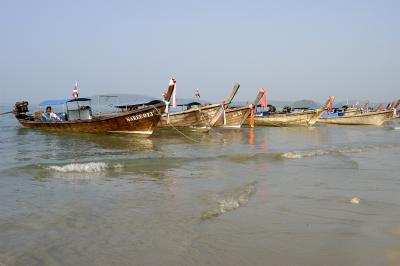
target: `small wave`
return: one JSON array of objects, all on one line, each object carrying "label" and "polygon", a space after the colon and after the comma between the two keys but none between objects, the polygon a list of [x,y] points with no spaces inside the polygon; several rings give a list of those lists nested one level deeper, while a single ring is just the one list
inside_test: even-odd
[{"label": "small wave", "polygon": [[92,162],[88,163],[76,163],[68,164],[63,166],[59,166],[55,165],[47,167],[47,169],[65,173],[70,172],[89,173],[93,173],[105,171],[108,167],[109,168],[108,164],[107,164],[103,162]]},{"label": "small wave", "polygon": [[328,154],[330,152],[327,150],[311,150],[309,151],[292,151],[284,153],[280,156],[283,158],[290,159],[298,159],[306,157],[309,157],[320,156]]},{"label": "small wave", "polygon": [[230,192],[226,192],[216,196],[214,201],[216,202],[218,206],[212,210],[206,211],[201,214],[201,219],[204,220],[210,219],[221,215],[225,213],[236,209],[246,204],[249,200],[251,196],[255,193],[256,189],[255,182],[253,182],[240,187],[235,190]]},{"label": "small wave", "polygon": [[331,154],[341,154],[356,153],[360,153],[373,150],[376,149],[392,148],[399,147],[399,145],[391,144],[380,144],[376,145],[367,145],[352,147],[335,147],[331,149],[321,150],[296,151],[292,151],[288,152],[282,154],[281,157],[287,159],[298,159],[302,158],[309,157],[321,156]]},{"label": "small wave", "polygon": [[123,168],[123,165],[119,163],[115,165],[112,167],[118,169],[120,168]]}]

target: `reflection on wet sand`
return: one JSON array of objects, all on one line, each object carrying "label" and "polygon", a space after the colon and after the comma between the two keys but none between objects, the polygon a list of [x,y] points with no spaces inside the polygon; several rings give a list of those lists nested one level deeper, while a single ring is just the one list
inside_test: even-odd
[{"label": "reflection on wet sand", "polygon": [[251,145],[255,144],[254,143],[254,128],[249,128],[248,133],[248,143]]}]

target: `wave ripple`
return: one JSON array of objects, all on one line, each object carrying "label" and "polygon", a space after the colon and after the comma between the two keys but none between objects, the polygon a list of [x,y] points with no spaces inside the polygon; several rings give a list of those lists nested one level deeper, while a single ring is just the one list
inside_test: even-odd
[{"label": "wave ripple", "polygon": [[102,162],[91,162],[87,163],[75,163],[69,164],[62,166],[55,166],[57,165],[49,166],[47,169],[65,173],[71,172],[86,173],[93,173],[105,171],[109,166],[106,163]]},{"label": "wave ripple", "polygon": [[227,212],[227,211],[231,211],[236,209],[244,205],[249,201],[250,197],[254,194],[256,190],[256,185],[255,187],[256,181],[251,183],[247,184],[238,188],[233,191],[223,193],[215,197],[214,202],[218,204],[218,207],[212,210],[206,211],[201,214],[201,219],[204,220],[213,218],[223,214]]}]

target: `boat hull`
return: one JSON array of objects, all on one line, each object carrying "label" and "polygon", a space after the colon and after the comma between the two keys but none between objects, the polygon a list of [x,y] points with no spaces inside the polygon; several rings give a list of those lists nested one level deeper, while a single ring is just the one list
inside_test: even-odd
[{"label": "boat hull", "polygon": [[104,133],[104,132],[115,133],[119,133],[151,135],[156,127],[161,117],[161,114],[165,107],[164,103],[159,105],[151,106],[137,110],[125,112],[118,112],[106,115],[96,116],[94,118],[86,120],[62,121],[45,122],[41,121],[31,121],[23,119],[18,119],[18,120],[22,126],[28,128],[52,131],[73,132]]},{"label": "boat hull", "polygon": [[158,124],[158,127],[167,127],[171,126],[176,127],[193,127],[193,128],[197,127],[201,128],[210,127],[210,122],[214,117],[217,113],[221,106],[218,104],[211,105],[205,106],[199,108],[191,109],[179,112],[167,114],[163,114]]},{"label": "boat hull", "polygon": [[347,125],[374,125],[378,126],[382,125],[385,121],[392,120],[395,115],[394,110],[385,110],[387,111],[382,111],[365,113],[352,115],[348,115],[335,117],[323,117],[318,119],[318,123],[332,124]]},{"label": "boat hull", "polygon": [[249,107],[240,107],[242,108],[237,108],[229,109],[225,110],[225,114],[224,112],[225,118],[221,117],[214,126],[219,127],[236,128],[240,128],[250,114],[251,110]]},{"label": "boat hull", "polygon": [[[254,116],[254,126],[262,126],[283,127],[287,127],[306,126],[304,127],[313,126],[317,122],[319,113],[316,109],[311,111],[307,111],[301,112],[277,114],[271,114],[267,116]],[[248,124],[249,119],[247,119],[246,122]]]}]

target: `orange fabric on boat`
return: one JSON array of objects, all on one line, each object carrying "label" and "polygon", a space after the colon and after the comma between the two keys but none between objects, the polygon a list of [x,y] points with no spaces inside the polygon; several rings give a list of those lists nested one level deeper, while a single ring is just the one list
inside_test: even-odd
[{"label": "orange fabric on boat", "polygon": [[250,104],[249,107],[251,109],[250,113],[251,111],[250,116],[250,123],[249,123],[251,127],[254,127],[254,122],[255,124],[254,119],[254,105],[252,104]]}]

